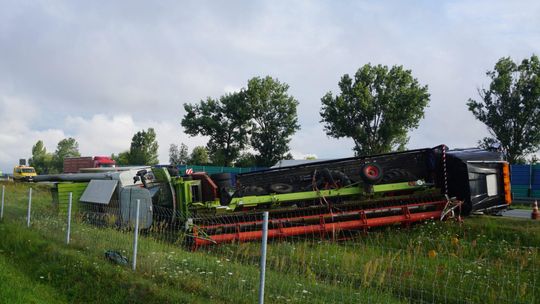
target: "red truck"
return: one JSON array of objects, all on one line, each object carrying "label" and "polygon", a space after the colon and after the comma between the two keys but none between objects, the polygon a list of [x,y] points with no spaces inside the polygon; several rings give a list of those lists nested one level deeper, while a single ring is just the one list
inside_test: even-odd
[{"label": "red truck", "polygon": [[63,173],[78,173],[80,169],[85,168],[92,168],[111,167],[115,167],[116,163],[111,157],[105,156],[91,156],[87,157],[77,157],[65,158],[63,164]]}]

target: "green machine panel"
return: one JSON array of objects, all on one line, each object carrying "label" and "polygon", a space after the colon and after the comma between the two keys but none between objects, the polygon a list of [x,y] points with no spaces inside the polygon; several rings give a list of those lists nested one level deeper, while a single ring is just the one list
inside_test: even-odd
[{"label": "green machine panel", "polygon": [[72,207],[72,212],[77,212],[79,209],[79,200],[88,185],[88,182],[82,182],[78,183],[57,183],[58,195],[58,209],[61,214],[67,214],[68,205],[69,199],[69,194],[71,191],[73,200]]}]

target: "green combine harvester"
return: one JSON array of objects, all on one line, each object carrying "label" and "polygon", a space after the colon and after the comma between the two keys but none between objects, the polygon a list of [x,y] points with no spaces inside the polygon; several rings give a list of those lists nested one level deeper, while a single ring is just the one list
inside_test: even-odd
[{"label": "green combine harvester", "polygon": [[[222,243],[261,239],[262,211],[270,211],[268,238],[280,238],[315,233],[325,237],[338,237],[342,231],[364,231],[371,227],[398,224],[407,224],[428,219],[442,219],[456,210],[465,215],[473,211],[496,212],[511,202],[508,164],[501,160],[500,154],[482,150],[448,151],[444,145],[429,149],[422,149],[364,157],[355,157],[238,174],[223,173],[208,175],[204,171],[178,177],[177,171],[166,168],[149,168],[96,175],[89,174],[83,179],[80,175],[62,176],[64,182],[75,178],[79,184],[88,183],[79,198],[80,212],[114,214],[105,222],[123,226],[132,226],[136,213],[136,202],[139,201],[139,214],[143,229],[155,227],[173,227],[191,248]],[[66,197],[63,190],[71,187],[58,186],[58,197]]]}]

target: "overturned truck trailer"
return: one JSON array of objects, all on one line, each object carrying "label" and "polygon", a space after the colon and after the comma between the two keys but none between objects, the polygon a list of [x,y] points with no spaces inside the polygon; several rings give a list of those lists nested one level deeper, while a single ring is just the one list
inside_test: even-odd
[{"label": "overturned truck trailer", "polygon": [[[142,207],[140,215],[145,227],[160,226],[175,227],[192,248],[220,243],[261,239],[262,211],[269,211],[269,238],[280,238],[308,234],[337,237],[343,231],[362,231],[372,227],[396,224],[407,224],[428,219],[441,219],[452,212],[466,215],[474,211],[497,212],[511,203],[509,167],[499,153],[475,149],[450,151],[442,145],[433,148],[419,149],[400,152],[309,163],[301,165],[240,174],[234,177],[226,173],[209,176],[204,172],[183,176],[171,176],[166,168],[154,168],[137,172],[132,185],[121,183],[115,191],[120,209],[117,220],[121,223],[131,223],[135,213],[133,208],[137,199]],[[88,196],[97,195],[96,187],[88,187]],[[97,200],[101,206],[107,205],[105,200]]]},{"label": "overturned truck trailer", "polygon": [[464,216],[476,211],[496,213],[511,204],[509,166],[500,153],[477,149],[457,150],[448,150],[446,146],[442,145],[437,147],[361,157],[356,157],[311,163],[237,175],[233,194],[229,197],[223,188],[219,189],[221,206],[215,209],[233,211],[231,216],[199,217],[196,210],[189,214],[192,218],[193,243],[195,247],[216,243],[260,239],[262,220],[259,210],[270,210],[269,239],[306,234],[336,235],[345,230],[365,230],[371,227],[396,224],[407,224],[432,218],[441,219],[453,211]]}]

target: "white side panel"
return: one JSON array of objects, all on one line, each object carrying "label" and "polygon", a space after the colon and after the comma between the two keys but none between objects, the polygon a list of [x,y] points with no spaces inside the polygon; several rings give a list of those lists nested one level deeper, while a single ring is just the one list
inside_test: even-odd
[{"label": "white side panel", "polygon": [[488,174],[490,175],[486,175],[486,179],[487,191],[488,196],[494,196],[498,195],[499,191],[498,190],[498,186],[497,175],[495,174]]}]

